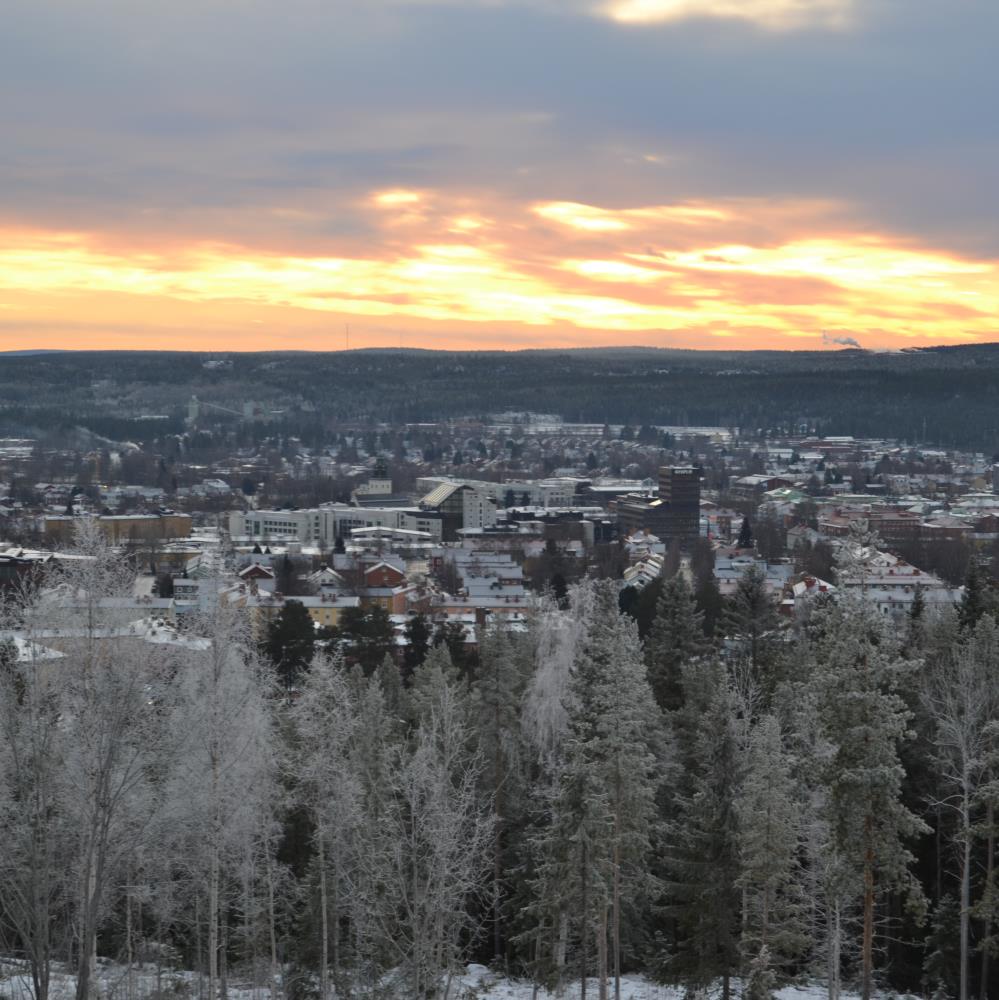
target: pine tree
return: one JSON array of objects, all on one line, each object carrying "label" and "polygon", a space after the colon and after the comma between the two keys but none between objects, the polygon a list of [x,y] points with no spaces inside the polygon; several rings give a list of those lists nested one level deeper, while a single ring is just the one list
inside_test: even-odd
[{"label": "pine tree", "polygon": [[520,779],[523,757],[520,723],[520,707],[526,679],[521,651],[508,630],[501,625],[492,625],[479,636],[479,668],[471,694],[472,720],[484,766],[484,788],[493,813],[492,876],[491,899],[494,962],[501,963],[504,954],[506,931],[505,903],[509,895],[506,872],[510,861],[508,845],[512,826],[523,806]]},{"label": "pine tree", "polygon": [[995,599],[990,587],[985,571],[977,559],[972,559],[969,564],[961,603],[959,607],[959,621],[962,628],[966,630],[971,629],[985,614],[993,611],[995,607]]},{"label": "pine tree", "polygon": [[790,758],[783,741],[778,719],[770,715],[762,717],[751,729],[747,750],[744,782],[737,799],[741,872],[737,885],[743,890],[744,909],[741,940],[741,949],[748,968],[749,995],[755,1000],[767,998],[774,983],[786,978],[808,945],[804,916],[803,872],[801,865],[802,831],[801,805]]},{"label": "pine tree", "polygon": [[660,708],[664,711],[674,711],[680,707],[682,696],[682,664],[704,655],[708,647],[703,630],[703,613],[699,612],[685,575],[679,573],[663,585],[656,609],[656,614],[645,643],[645,656],[649,682]]},{"label": "pine tree", "polygon": [[993,674],[999,655],[999,630],[991,616],[987,615],[980,619],[950,656],[944,657],[927,677],[924,694],[926,711],[934,726],[933,756],[939,789],[935,805],[954,817],[954,846],[958,859],[959,903],[959,1000],[968,1000],[970,958],[974,831],[981,798],[989,778],[989,757],[993,744],[992,722],[999,714],[999,687]]},{"label": "pine tree", "polygon": [[913,667],[899,655],[884,623],[867,604],[847,599],[824,611],[825,618],[815,674],[819,692],[819,719],[822,733],[832,750],[824,773],[830,792],[828,804],[833,845],[859,880],[862,912],[861,981],[863,999],[869,1000],[873,986],[875,904],[890,889],[904,890],[913,906],[921,904],[921,891],[908,872],[912,858],[905,841],[929,828],[901,802],[902,768],[899,759],[899,743],[908,736],[909,712],[897,689]]},{"label": "pine tree", "polygon": [[746,663],[753,683],[768,698],[772,696],[777,680],[773,674],[778,652],[776,640],[780,622],[775,601],[768,590],[764,573],[758,566],[752,564],[738,581],[735,592],[726,604],[722,624],[726,637],[735,644],[735,648]]},{"label": "pine tree", "polygon": [[592,610],[585,637],[579,645],[568,696],[568,727],[549,827],[539,835],[539,870],[536,886],[557,921],[560,913],[577,915],[577,938],[583,995],[590,966],[590,941],[594,942],[600,998],[606,997],[608,975],[613,975],[615,997],[619,997],[623,935],[622,912],[640,905],[655,887],[648,866],[655,812],[657,776],[656,739],[660,724],[646,677],[636,625],[618,611],[616,586],[607,582],[594,585]]},{"label": "pine tree", "polygon": [[730,996],[730,980],[739,963],[740,896],[736,885],[740,870],[736,799],[739,780],[740,758],[734,703],[724,665],[715,658],[683,667],[683,707],[672,719],[676,788],[668,834],[669,853],[667,857],[669,910],[677,926],[675,953],[667,962],[667,972],[695,988],[704,988],[721,976],[724,1000]]},{"label": "pine tree", "polygon": [[403,673],[404,682],[408,686],[417,667],[421,665],[429,650],[432,635],[430,625],[425,615],[418,613],[408,620],[405,626],[404,631],[407,644],[404,652]]},{"label": "pine tree", "polygon": [[263,652],[274,666],[283,685],[289,689],[293,688],[311,664],[315,647],[315,624],[308,611],[300,601],[287,600],[276,618],[269,623],[262,647]]}]

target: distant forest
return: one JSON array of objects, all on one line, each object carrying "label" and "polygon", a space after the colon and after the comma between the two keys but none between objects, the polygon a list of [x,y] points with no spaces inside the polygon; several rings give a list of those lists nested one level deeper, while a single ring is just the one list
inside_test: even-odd
[{"label": "distant forest", "polygon": [[274,432],[297,435],[307,444],[321,444],[328,429],[335,425],[414,422],[477,416],[501,410],[543,410],[572,421],[644,424],[719,425],[778,435],[795,432],[892,437],[902,441],[993,452],[999,449],[999,343],[881,353],[853,350],[818,352],[702,352],[638,348],[465,353],[404,350],[365,350],[330,353],[250,353],[78,352],[0,355],[0,430],[7,435],[43,436],[84,428],[113,440],[143,440],[184,430],[185,406],[191,397],[237,407],[249,399],[285,411],[272,425]]}]

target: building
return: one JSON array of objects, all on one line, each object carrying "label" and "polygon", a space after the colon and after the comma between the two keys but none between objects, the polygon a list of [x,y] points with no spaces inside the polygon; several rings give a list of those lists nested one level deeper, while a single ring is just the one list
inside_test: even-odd
[{"label": "building", "polygon": [[675,541],[686,548],[700,535],[700,470],[693,467],[665,467],[660,468],[658,496],[650,498],[632,494],[618,500],[615,507],[621,534],[627,536],[639,531],[657,535],[668,547]]},{"label": "building", "polygon": [[356,528],[384,528],[422,533],[420,537],[428,537],[434,541],[440,541],[442,534],[442,518],[439,513],[415,508],[383,508],[359,507],[341,503],[332,503],[316,508],[293,510],[261,510],[231,512],[229,518],[229,533],[235,538],[246,538],[259,543],[296,541],[304,545],[333,545],[337,539],[348,539]]},{"label": "building", "polygon": [[661,467],[659,479],[659,496],[668,506],[668,530],[663,540],[669,543],[677,539],[685,546],[698,537],[700,529],[700,470],[693,467]]},{"label": "building", "polygon": [[[138,541],[158,541],[190,537],[192,530],[192,520],[190,515],[167,510],[162,510],[152,514],[102,515],[93,519],[110,543],[117,544]],[[43,518],[43,533],[47,540],[57,542],[72,542],[79,519],[73,515],[48,515]]]},{"label": "building", "polygon": [[480,529],[496,525],[496,504],[488,494],[467,484],[449,482],[438,485],[420,501],[420,509],[440,515],[443,541],[456,541],[460,530],[470,528]]}]

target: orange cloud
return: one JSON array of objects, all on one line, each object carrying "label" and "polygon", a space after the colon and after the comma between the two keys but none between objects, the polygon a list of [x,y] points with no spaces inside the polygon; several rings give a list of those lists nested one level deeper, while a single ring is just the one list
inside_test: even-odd
[{"label": "orange cloud", "polygon": [[286,237],[278,248],[193,240],[158,253],[145,244],[133,251],[105,234],[0,231],[0,344],[8,348],[32,346],[155,346],[239,349],[339,347],[343,322],[351,322],[351,346],[415,341],[419,346],[510,347],[624,342],[709,347],[817,347],[822,328],[848,331],[870,347],[993,339],[999,306],[999,262],[964,258],[940,248],[917,246],[892,233],[872,234],[852,224],[845,206],[813,202],[737,200],[612,207],[564,201],[523,204],[477,195],[395,189],[371,192],[359,210],[373,233],[362,257],[345,245],[332,252],[289,252]]},{"label": "orange cloud", "polygon": [[840,28],[849,24],[853,13],[853,0],[611,0],[602,7],[603,13],[616,21],[627,24],[641,24],[672,21],[701,17],[736,19],[749,21],[767,29],[780,31],[811,27]]}]

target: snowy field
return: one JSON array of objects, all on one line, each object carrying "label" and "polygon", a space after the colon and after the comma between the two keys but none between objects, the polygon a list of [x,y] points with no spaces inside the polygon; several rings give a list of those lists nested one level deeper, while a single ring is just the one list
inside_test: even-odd
[{"label": "snowy field", "polygon": [[[155,971],[148,966],[130,972],[123,966],[101,964],[98,975],[100,996],[105,1000],[206,1000],[203,981],[191,972],[164,971],[159,978],[159,993]],[[483,965],[469,965],[465,975],[455,978],[447,1000],[556,1000],[556,996],[541,988],[536,994],[531,983],[498,976]],[[684,990],[652,983],[640,976],[627,976],[622,979],[621,1000],[683,1000]],[[0,960],[0,1000],[33,1000],[30,979],[16,963]],[[227,1000],[270,1000],[267,987],[256,987],[233,976],[228,982]],[[827,992],[822,984],[805,986],[789,986],[777,991],[777,1000],[826,1000]],[[72,975],[53,972],[50,1000],[73,1000],[75,983]],[[579,985],[577,981],[566,989],[559,1000],[576,1000],[579,996]],[[588,1000],[596,1000],[598,993],[596,980],[589,980],[587,992]],[[858,1000],[857,994],[843,991],[840,1000]],[[738,983],[733,983],[733,998],[739,999]],[[720,989],[710,993],[711,1000],[718,1000]],[[898,1000],[913,1000],[895,995]]]}]

